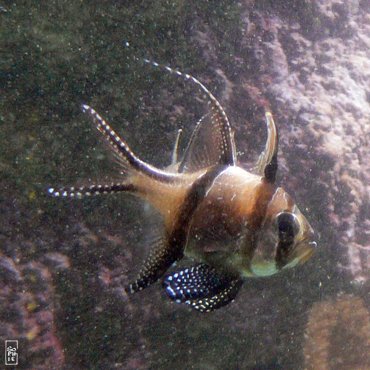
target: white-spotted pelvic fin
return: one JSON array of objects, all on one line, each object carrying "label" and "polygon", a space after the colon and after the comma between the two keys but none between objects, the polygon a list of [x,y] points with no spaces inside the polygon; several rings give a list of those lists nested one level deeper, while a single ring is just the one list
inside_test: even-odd
[{"label": "white-spotted pelvic fin", "polygon": [[264,151],[261,154],[257,162],[256,169],[259,175],[264,176],[267,182],[274,183],[278,166],[277,156],[278,152],[278,131],[274,121],[271,113],[268,110],[265,114],[265,118],[267,127],[268,134]]},{"label": "white-spotted pelvic fin", "polygon": [[231,281],[229,285],[226,286],[221,290],[212,296],[199,299],[195,300],[187,300],[185,303],[189,305],[194,309],[200,312],[205,313],[211,312],[224,306],[228,304],[234,300],[242,285],[242,281],[237,279]]},{"label": "white-spotted pelvic fin", "polygon": [[234,299],[242,284],[242,281],[219,273],[213,268],[205,264],[199,264],[192,267],[179,270],[166,275],[163,282],[163,286],[168,296],[177,303],[184,303],[201,312],[210,312],[227,304]]}]

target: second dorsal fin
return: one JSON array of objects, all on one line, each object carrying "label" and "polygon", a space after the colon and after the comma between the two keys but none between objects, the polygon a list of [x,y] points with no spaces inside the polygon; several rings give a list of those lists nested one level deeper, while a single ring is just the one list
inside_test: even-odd
[{"label": "second dorsal fin", "polygon": [[[208,89],[208,88],[197,79],[191,75],[170,67],[145,58],[139,58],[134,56],[134,60],[142,61],[149,65],[181,78],[194,84],[202,93],[210,108],[210,112],[201,118],[198,122],[186,151],[184,158],[180,165],[179,172],[190,172],[215,165],[235,165],[237,159],[234,139],[232,133],[231,127],[227,116],[221,105],[214,95]],[[125,43],[125,47],[129,47],[129,43]]]},{"label": "second dorsal fin", "polygon": [[[235,165],[234,156],[230,153],[229,148],[225,143],[224,136],[229,134],[224,129],[221,122],[215,117],[213,113],[208,113],[201,118],[197,123],[184,154],[183,158],[179,165],[178,171],[179,173],[192,172],[215,165]],[[233,144],[232,136],[230,142]]]}]

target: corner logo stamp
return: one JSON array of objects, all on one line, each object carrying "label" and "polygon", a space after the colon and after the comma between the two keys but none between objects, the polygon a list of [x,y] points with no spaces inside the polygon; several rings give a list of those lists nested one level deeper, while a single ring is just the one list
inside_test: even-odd
[{"label": "corner logo stamp", "polygon": [[13,366],[18,365],[18,340],[5,340],[5,365],[9,365]]}]

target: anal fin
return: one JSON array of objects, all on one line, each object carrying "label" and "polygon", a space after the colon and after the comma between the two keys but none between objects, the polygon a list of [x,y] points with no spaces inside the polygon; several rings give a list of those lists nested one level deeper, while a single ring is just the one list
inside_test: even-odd
[{"label": "anal fin", "polygon": [[125,290],[129,293],[134,293],[142,290],[157,281],[173,263],[182,257],[182,253],[178,253],[178,250],[170,247],[164,238],[158,238],[152,245],[151,249],[147,258],[144,262],[136,280],[129,285]]}]

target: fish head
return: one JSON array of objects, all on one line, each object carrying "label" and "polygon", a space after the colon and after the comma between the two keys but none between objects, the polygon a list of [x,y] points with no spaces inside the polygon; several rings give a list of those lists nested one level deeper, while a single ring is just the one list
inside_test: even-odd
[{"label": "fish head", "polygon": [[254,276],[266,276],[274,274],[284,269],[287,269],[306,262],[312,255],[317,246],[314,240],[314,231],[305,217],[289,195],[280,186],[276,190],[267,206],[265,218],[256,236],[255,247],[251,263],[251,270]]}]

